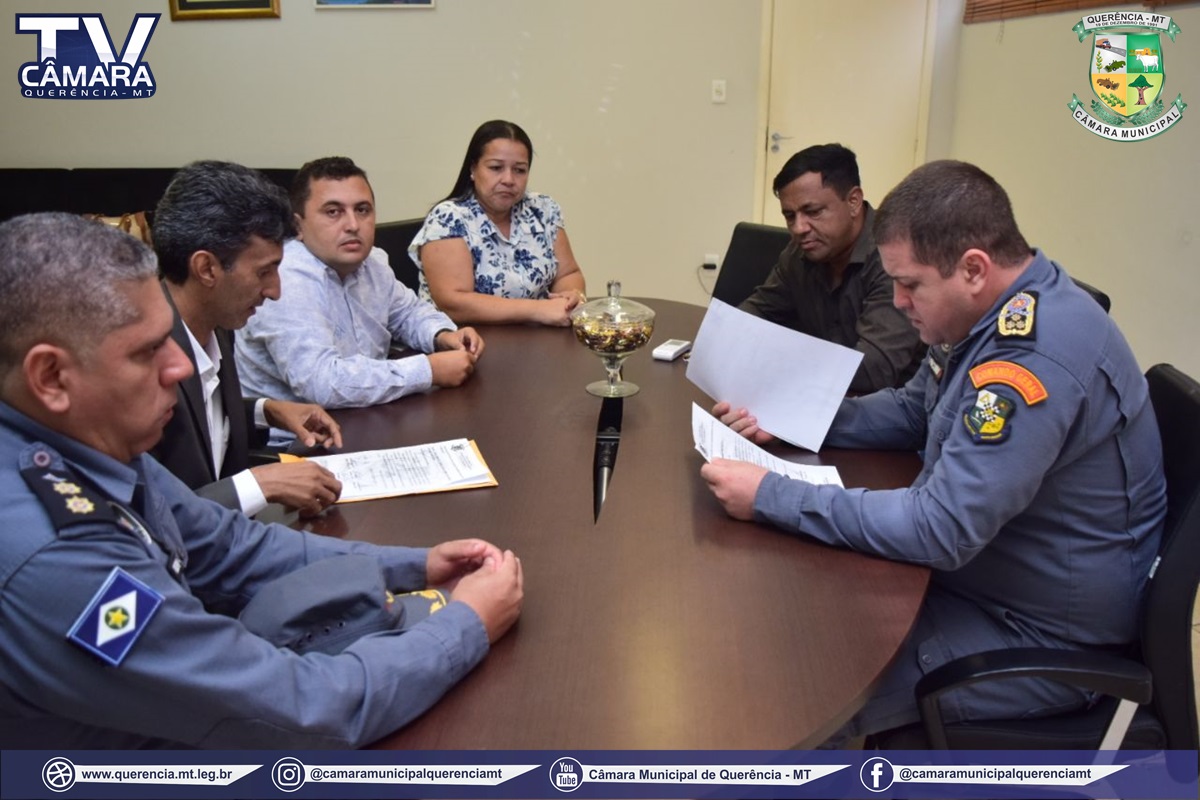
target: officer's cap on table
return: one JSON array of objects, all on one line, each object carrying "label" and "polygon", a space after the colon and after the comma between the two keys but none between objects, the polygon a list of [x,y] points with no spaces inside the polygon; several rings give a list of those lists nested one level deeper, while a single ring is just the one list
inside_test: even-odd
[{"label": "officer's cap on table", "polygon": [[387,589],[381,567],[375,559],[367,555],[347,554],[324,559],[297,570],[264,586],[244,608],[238,619],[252,632],[280,647],[286,647],[302,654],[312,652],[336,654],[364,635],[394,630],[405,631],[444,606],[449,600],[441,591],[434,590],[394,595]]}]

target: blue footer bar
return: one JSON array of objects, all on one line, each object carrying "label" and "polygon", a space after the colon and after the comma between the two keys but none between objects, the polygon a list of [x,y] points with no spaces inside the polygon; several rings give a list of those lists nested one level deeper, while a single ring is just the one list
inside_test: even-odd
[{"label": "blue footer bar", "polygon": [[1199,796],[1197,751],[450,751],[8,751],[0,751],[0,799],[19,800],[38,798],[204,799],[353,798],[804,798],[1045,798],[1194,800]]}]

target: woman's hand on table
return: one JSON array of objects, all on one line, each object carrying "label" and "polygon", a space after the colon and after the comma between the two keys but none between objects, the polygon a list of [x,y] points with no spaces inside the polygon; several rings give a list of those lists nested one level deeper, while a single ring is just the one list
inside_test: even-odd
[{"label": "woman's hand on table", "polygon": [[[547,299],[534,301],[538,305],[533,321],[549,326],[566,327],[571,325],[570,314],[571,310],[579,304],[579,298],[577,293],[563,293],[561,294],[551,294]],[[575,294],[574,299],[570,296]]]},{"label": "woman's hand on table", "polygon": [[550,299],[561,298],[568,301],[568,312],[579,306],[587,301],[586,295],[581,291],[577,290],[570,290],[558,292],[549,292]]}]

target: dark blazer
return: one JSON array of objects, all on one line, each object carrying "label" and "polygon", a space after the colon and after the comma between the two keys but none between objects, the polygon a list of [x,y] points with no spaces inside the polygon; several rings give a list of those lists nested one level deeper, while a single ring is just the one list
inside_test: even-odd
[{"label": "dark blazer", "polygon": [[[219,389],[230,426],[228,447],[220,475],[216,475],[212,459],[211,436],[208,426],[200,377],[195,373],[177,386],[178,400],[174,414],[165,427],[162,439],[151,451],[152,455],[198,494],[233,509],[241,509],[231,477],[250,466],[250,448],[265,446],[268,431],[256,429],[254,422],[255,399],[243,399],[234,358],[232,333],[218,328],[214,333],[222,358],[218,373],[220,380]],[[171,336],[187,355],[195,369],[196,361],[187,330],[164,285],[163,287],[175,317]],[[229,413],[240,409],[241,413]]]}]

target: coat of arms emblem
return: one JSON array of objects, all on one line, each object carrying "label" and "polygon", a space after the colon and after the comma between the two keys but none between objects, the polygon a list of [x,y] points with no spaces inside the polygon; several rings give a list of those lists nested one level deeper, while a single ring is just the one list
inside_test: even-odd
[{"label": "coat of arms emblem", "polygon": [[1109,12],[1089,15],[1073,27],[1081,41],[1090,34],[1093,46],[1088,50],[1088,73],[1094,98],[1090,102],[1090,111],[1078,97],[1073,97],[1069,107],[1076,121],[1093,133],[1115,141],[1139,141],[1163,132],[1179,121],[1186,105],[1180,96],[1167,105],[1163,100],[1166,73],[1161,31],[1173,41],[1179,30],[1170,17],[1144,12]]},{"label": "coat of arms emblem", "polygon": [[1092,109],[1097,117],[1114,125],[1128,124],[1135,126],[1153,121],[1165,112],[1160,96],[1165,78],[1162,50],[1158,34],[1096,34],[1090,66],[1092,90],[1103,105],[1093,102]]}]

